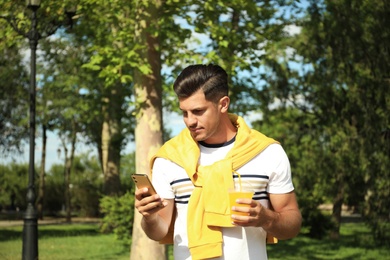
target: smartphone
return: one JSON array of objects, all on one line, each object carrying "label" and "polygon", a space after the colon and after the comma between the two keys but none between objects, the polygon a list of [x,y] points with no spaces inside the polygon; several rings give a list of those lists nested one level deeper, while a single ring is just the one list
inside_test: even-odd
[{"label": "smartphone", "polygon": [[132,178],[138,189],[142,188],[147,187],[150,194],[151,195],[157,194],[157,193],[152,184],[152,183],[147,174],[132,174]]}]

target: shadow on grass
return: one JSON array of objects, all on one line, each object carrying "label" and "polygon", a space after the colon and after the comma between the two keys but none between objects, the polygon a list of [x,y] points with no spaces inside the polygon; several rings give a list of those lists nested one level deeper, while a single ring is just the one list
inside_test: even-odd
[{"label": "shadow on grass", "polygon": [[[309,238],[304,235],[300,235],[292,240],[284,241],[279,241],[279,243],[275,245],[271,245],[267,246],[268,255],[270,259],[337,259],[339,251],[343,246],[338,243],[327,240],[314,240]],[[347,257],[343,257],[343,259],[358,259],[359,254],[355,253]],[[344,244],[345,242],[341,243]]]},{"label": "shadow on grass", "polygon": [[389,250],[381,246],[376,245],[372,236],[367,227],[365,227],[363,223],[355,223],[349,225],[345,224],[341,233],[341,236],[339,240],[332,240],[328,238],[321,239],[313,239],[308,236],[307,233],[303,232],[294,239],[282,241],[275,245],[268,245],[267,249],[270,260],[281,259],[329,259],[344,259],[348,260],[357,259],[378,259],[376,253],[368,253],[380,249],[387,251]]},{"label": "shadow on grass", "polygon": [[2,241],[6,241],[22,239],[22,231],[20,231],[12,229],[4,228],[0,228],[0,242]]},{"label": "shadow on grass", "polygon": [[79,224],[74,226],[74,228],[71,226],[67,225],[66,228],[62,229],[58,228],[61,226],[53,226],[53,228],[46,226],[46,227],[39,230],[39,236],[43,238],[43,237],[47,238],[48,237],[58,237],[79,236],[90,236],[99,235],[101,234],[98,229],[96,225],[82,225],[82,226]]},{"label": "shadow on grass", "polygon": [[[72,225],[66,224],[68,225],[40,225],[38,228],[38,239],[44,238],[57,237],[63,237],[86,236],[94,236],[101,235],[98,229],[98,225],[88,224],[76,224]],[[23,228],[21,227],[13,228],[0,228],[0,242],[3,241],[17,240],[22,239]]]}]

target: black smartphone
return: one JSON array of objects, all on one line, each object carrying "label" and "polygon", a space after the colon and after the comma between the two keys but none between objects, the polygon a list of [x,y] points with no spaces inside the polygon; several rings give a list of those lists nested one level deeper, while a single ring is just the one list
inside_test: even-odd
[{"label": "black smartphone", "polygon": [[132,178],[138,189],[140,189],[146,187],[147,187],[150,194],[151,195],[157,194],[157,193],[152,184],[152,183],[147,174],[132,174]]}]

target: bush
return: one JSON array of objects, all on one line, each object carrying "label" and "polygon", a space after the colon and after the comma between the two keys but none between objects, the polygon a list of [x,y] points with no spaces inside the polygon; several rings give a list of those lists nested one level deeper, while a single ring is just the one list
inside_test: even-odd
[{"label": "bush", "polygon": [[0,203],[2,210],[13,211],[18,210],[16,209],[23,210],[26,208],[26,199],[28,180],[28,164],[23,164],[9,163],[8,165],[4,165],[0,164]]},{"label": "bush", "polygon": [[[64,188],[62,183],[54,182],[50,177],[46,179],[47,181],[45,187],[44,208],[43,207],[44,213],[44,215],[55,216],[62,210],[64,203],[65,200],[64,195]],[[39,186],[36,188],[39,189]]]},{"label": "bush", "polygon": [[122,196],[116,197],[104,196],[100,201],[100,209],[104,216],[102,221],[103,223],[101,227],[101,232],[113,232],[117,239],[121,241],[127,245],[130,245],[131,241],[131,237],[133,225],[134,209],[134,195],[130,192],[128,192]]},{"label": "bush", "polygon": [[299,201],[299,205],[302,205],[301,210],[302,217],[303,221],[302,226],[308,228],[309,231],[308,236],[312,238],[319,239],[323,239],[328,233],[330,229],[331,231],[333,226],[330,215],[324,215],[318,207],[321,200],[312,195],[304,191],[300,193]]},{"label": "bush", "polygon": [[87,182],[89,181],[84,181],[76,185],[72,190],[72,207],[78,211],[79,216],[86,217],[99,217],[99,207],[100,189],[94,184]]},{"label": "bush", "polygon": [[[330,216],[328,216],[324,215],[321,211],[317,209],[314,209],[306,215],[306,223],[309,228],[309,237],[317,239],[321,239],[325,237],[329,231],[330,230],[332,230],[333,226]],[[305,215],[307,214],[302,214]]]}]

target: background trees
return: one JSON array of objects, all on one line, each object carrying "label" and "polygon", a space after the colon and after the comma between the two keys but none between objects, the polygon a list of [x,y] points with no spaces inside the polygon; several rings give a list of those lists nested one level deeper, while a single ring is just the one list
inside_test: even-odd
[{"label": "background trees", "polygon": [[[28,137],[28,121],[25,116],[25,112],[28,108],[28,95],[23,94],[28,91],[29,86],[28,83],[29,78],[26,69],[22,63],[23,56],[19,51],[22,45],[15,42],[12,43],[4,41],[0,41],[0,104],[1,108],[0,119],[0,153],[11,153],[19,150],[22,141]],[[1,29],[0,36],[3,39],[11,32]]]},{"label": "background trees", "polygon": [[[303,62],[312,67],[299,78],[294,93],[304,95],[310,106],[306,109],[314,114],[318,122],[322,148],[327,159],[318,164],[325,171],[320,174],[327,178],[329,186],[328,193],[333,203],[333,212],[332,216],[335,227],[332,233],[337,238],[340,224],[341,205],[344,203],[353,206],[372,222],[385,226],[388,220],[378,220],[379,215],[385,216],[389,210],[382,206],[388,203],[388,171],[383,171],[383,166],[388,167],[389,161],[388,139],[384,139],[384,133],[389,130],[389,69],[388,56],[390,39],[389,30],[385,29],[389,22],[385,17],[389,10],[389,4],[382,1],[325,1],[321,2],[311,1],[308,11],[308,17],[302,21],[302,33],[296,38],[297,54]],[[376,200],[385,203],[372,207]]]},{"label": "background trees", "polygon": [[[116,198],[132,188],[128,178],[130,172],[148,172],[147,160],[169,134],[170,122],[162,123],[163,112],[177,111],[177,103],[170,87],[178,72],[188,64],[213,62],[222,65],[230,75],[232,110],[243,115],[258,115],[252,126],[281,141],[291,160],[295,185],[306,225],[311,228],[311,235],[321,237],[331,230],[333,238],[337,238],[340,225],[341,205],[347,204],[363,215],[379,238],[388,234],[389,176],[389,115],[390,108],[389,85],[389,4],[385,1],[256,1],[217,1],[197,0],[187,4],[180,1],[122,1],[81,0],[79,4],[74,27],[69,31],[60,31],[52,37],[40,42],[37,112],[42,137],[46,131],[54,131],[65,140],[62,150],[68,160],[61,171],[57,166],[47,170],[43,167],[39,176],[43,178],[47,175],[46,191],[39,199],[43,201],[47,192],[54,192],[52,177],[58,175],[58,181],[69,180],[62,186],[70,195],[67,208],[81,208],[90,214],[98,214],[96,210],[79,207],[83,200],[82,188],[70,190],[69,185],[80,181],[80,187],[94,187],[100,191],[88,193],[94,206],[103,194]],[[0,19],[0,71],[1,83],[0,147],[2,151],[17,150],[26,132],[27,72],[23,62],[23,40],[12,31],[4,19]],[[81,140],[94,145],[98,155],[91,171],[79,165],[77,146]],[[39,11],[40,23],[47,24],[71,2],[57,3],[43,1]],[[123,147],[134,139],[136,143],[136,169],[122,171],[130,158],[123,159]],[[0,9],[18,16],[24,23],[28,23],[22,1],[12,5],[5,1],[0,1]],[[7,178],[1,178],[1,203],[5,204],[13,191],[20,189],[7,173]],[[318,208],[323,203],[333,204],[332,226]],[[133,226],[136,233],[138,222],[138,218]],[[132,236],[139,238],[142,232]]]}]

